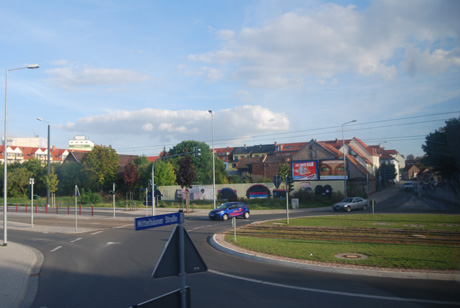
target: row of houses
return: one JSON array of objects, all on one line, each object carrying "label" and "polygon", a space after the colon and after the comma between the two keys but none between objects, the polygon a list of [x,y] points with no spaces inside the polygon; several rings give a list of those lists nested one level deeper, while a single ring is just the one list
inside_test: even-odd
[{"label": "row of houses", "polygon": [[[300,181],[326,181],[343,180],[346,175],[350,182],[361,189],[373,190],[378,185],[368,183],[376,183],[383,179],[376,179],[377,171],[382,163],[393,164],[397,173],[395,181],[399,181],[404,174],[399,173],[405,168],[405,158],[395,150],[387,150],[379,145],[368,145],[358,138],[355,137],[344,141],[336,139],[335,140],[319,141],[313,139],[308,142],[286,143],[280,144],[276,143],[237,147],[218,148],[214,149],[215,156],[222,160],[229,175],[250,175],[256,181],[262,178],[272,178],[278,174],[279,167],[283,164],[289,164],[295,180]],[[8,146],[7,151],[7,160],[8,164],[15,162],[21,163],[28,159],[35,158],[46,162],[48,157],[48,149],[42,147]],[[79,162],[86,152],[69,149],[57,149],[54,145],[50,150],[50,161],[60,163],[70,160]],[[120,155],[120,170],[134,155]],[[4,162],[4,148],[0,145],[0,162]],[[159,157],[146,157],[150,162]],[[342,156],[345,151],[345,160]]]},{"label": "row of houses", "polygon": [[382,163],[393,164],[397,172],[397,182],[401,177],[400,170],[405,168],[405,158],[395,150],[387,150],[379,145],[368,145],[358,138],[355,137],[344,142],[338,139],[327,141],[318,141],[313,139],[308,142],[289,143],[279,144],[277,143],[271,144],[215,149],[215,155],[224,162],[226,169],[229,174],[240,174],[249,173],[254,177],[265,177],[272,178],[278,171],[279,164],[290,163],[297,161],[318,161],[318,163],[323,160],[343,160],[343,152],[346,152],[346,162],[353,167],[362,169],[363,173],[367,173],[372,176],[375,176],[378,169]]}]

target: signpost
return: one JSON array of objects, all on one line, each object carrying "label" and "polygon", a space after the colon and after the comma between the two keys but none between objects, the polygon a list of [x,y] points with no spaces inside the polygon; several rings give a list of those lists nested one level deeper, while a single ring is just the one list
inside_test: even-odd
[{"label": "signpost", "polygon": [[[180,295],[180,308],[190,307],[190,298],[189,289],[185,284],[185,275],[190,274],[207,271],[207,267],[193,243],[190,237],[184,228],[183,224],[184,220],[184,214],[181,210],[175,213],[145,217],[135,218],[135,231],[175,224],[176,225],[156,266],[152,274],[152,278],[161,278],[175,276],[179,276],[181,286],[178,291]],[[164,306],[170,307],[175,305],[177,297],[173,295],[169,296],[164,295],[161,299]],[[148,301],[150,307],[157,307],[150,304],[154,301],[160,300],[160,298]],[[140,307],[140,304],[132,307]],[[169,294],[174,294],[177,292],[173,292]]]},{"label": "signpost", "polygon": [[34,220],[33,214],[34,210],[34,206],[33,202],[34,198],[34,178],[30,178],[29,181],[30,186],[31,206],[31,227],[33,228],[34,224]]}]

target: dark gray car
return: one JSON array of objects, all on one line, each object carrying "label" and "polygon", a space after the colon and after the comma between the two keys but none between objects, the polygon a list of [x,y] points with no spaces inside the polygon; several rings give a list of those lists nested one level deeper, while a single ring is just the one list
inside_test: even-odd
[{"label": "dark gray car", "polygon": [[338,211],[345,211],[350,212],[351,210],[360,209],[364,210],[367,208],[367,204],[368,204],[367,200],[359,197],[349,197],[344,199],[340,202],[333,205],[333,210],[337,212]]}]

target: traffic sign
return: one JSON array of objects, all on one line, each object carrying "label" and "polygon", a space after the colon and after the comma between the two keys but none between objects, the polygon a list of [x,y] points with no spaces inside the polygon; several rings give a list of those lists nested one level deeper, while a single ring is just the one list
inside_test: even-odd
[{"label": "traffic sign", "polygon": [[[180,272],[180,230],[182,229],[176,226],[172,233],[164,250],[152,274],[153,278],[161,278],[175,276],[179,276]],[[184,235],[184,241],[185,273],[183,274],[190,274],[207,271],[207,267],[193,243],[186,230],[182,228]]]},{"label": "traffic sign", "polygon": [[158,227],[164,226],[172,224],[177,224],[181,223],[181,218],[180,211],[176,213],[168,214],[152,216],[145,217],[135,218],[135,229],[136,231],[141,230]]}]

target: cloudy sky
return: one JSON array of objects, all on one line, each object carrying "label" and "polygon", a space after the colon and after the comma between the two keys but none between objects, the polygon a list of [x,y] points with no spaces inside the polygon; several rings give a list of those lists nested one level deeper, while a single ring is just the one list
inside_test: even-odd
[{"label": "cloudy sky", "polygon": [[[460,114],[460,1],[452,0],[325,1],[265,0],[127,1],[115,0],[33,1],[0,1],[0,68],[4,71],[39,63],[40,69],[8,71],[8,135],[14,137],[48,136],[46,124],[35,119],[41,117],[51,124],[51,145],[67,149],[69,140],[77,135],[85,135],[97,144],[110,145],[121,154],[157,155],[164,147],[169,148],[183,140],[197,140],[211,144],[214,115],[214,143],[216,147],[338,139],[342,139],[342,124],[354,120],[344,126],[345,138],[357,137],[369,144],[381,144],[387,149],[396,149],[402,154],[423,155],[421,147],[427,134],[444,125],[446,120]],[[0,90],[5,91],[5,73],[0,76]]]}]

